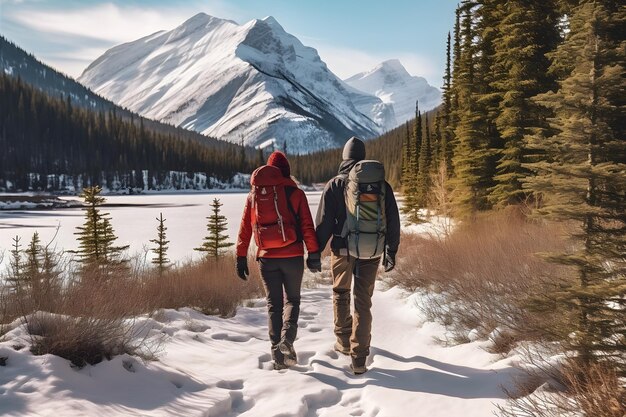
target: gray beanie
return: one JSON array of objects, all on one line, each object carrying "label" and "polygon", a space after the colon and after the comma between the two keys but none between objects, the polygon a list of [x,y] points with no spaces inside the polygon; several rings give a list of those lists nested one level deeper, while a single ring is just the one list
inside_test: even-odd
[{"label": "gray beanie", "polygon": [[365,149],[365,145],[363,141],[356,137],[351,137],[346,143],[343,149],[342,157],[343,161],[350,160],[360,161],[365,159],[366,153]]}]

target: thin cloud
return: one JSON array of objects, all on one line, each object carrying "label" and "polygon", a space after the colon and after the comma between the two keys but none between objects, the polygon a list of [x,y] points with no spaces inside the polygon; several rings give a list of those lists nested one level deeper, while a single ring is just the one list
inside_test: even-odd
[{"label": "thin cloud", "polygon": [[164,29],[170,29],[178,25],[200,10],[195,7],[187,9],[178,8],[148,9],[131,6],[120,6],[110,3],[105,3],[85,8],[64,10],[60,9],[48,10],[37,10],[29,8],[17,8],[6,13],[6,18],[12,20],[32,29],[45,33],[87,37],[115,43],[123,42],[136,39]]},{"label": "thin cloud", "polygon": [[[220,0],[202,1],[193,1],[184,6],[143,7],[120,5],[108,2],[80,8],[65,8],[43,9],[27,1],[19,4],[13,0],[9,7],[3,8],[0,20],[39,35],[47,48],[36,54],[40,59],[67,74],[75,77],[81,74],[85,67],[109,48],[121,43],[135,40],[161,30],[170,30],[199,12],[204,12],[215,16],[236,19],[238,15],[238,10]],[[58,53],[59,49],[65,50],[64,54]]]}]

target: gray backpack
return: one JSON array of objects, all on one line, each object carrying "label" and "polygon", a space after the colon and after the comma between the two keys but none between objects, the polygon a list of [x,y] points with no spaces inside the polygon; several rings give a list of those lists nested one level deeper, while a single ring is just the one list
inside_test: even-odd
[{"label": "gray backpack", "polygon": [[342,235],[346,240],[349,255],[359,259],[371,259],[379,257],[384,253],[386,229],[385,196],[386,192],[384,167],[380,162],[372,160],[364,160],[359,162],[352,168],[347,177],[344,193],[346,209],[346,220],[343,228]]}]

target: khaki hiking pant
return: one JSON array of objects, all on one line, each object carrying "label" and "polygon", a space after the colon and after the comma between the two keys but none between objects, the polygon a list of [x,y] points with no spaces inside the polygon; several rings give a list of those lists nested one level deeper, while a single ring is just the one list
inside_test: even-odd
[{"label": "khaki hiking pant", "polygon": [[[371,299],[373,294],[378,267],[380,262],[380,258],[368,260],[331,254],[331,268],[333,280],[334,331],[338,342],[345,347],[350,347],[350,353],[352,357],[357,358],[368,357],[371,338],[372,317],[371,310],[372,303]],[[354,314],[351,314],[351,293],[353,277],[354,275]]]}]

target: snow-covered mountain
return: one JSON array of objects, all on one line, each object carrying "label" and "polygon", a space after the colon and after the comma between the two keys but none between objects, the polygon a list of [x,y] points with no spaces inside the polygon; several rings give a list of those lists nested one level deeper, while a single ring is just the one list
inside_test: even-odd
[{"label": "snow-covered mountain", "polygon": [[425,78],[410,75],[398,59],[385,61],[369,71],[357,74],[345,80],[347,84],[358,90],[374,95],[381,99],[385,104],[392,105],[394,111],[397,124],[400,124],[415,117],[415,104],[418,99],[421,111],[430,110],[441,103],[441,92],[437,88],[429,85]]},{"label": "snow-covered mountain", "polygon": [[394,122],[392,110],[377,97],[350,88],[330,71],[314,49],[303,45],[297,38],[287,33],[273,17],[241,24],[200,13],[171,31],[161,31],[135,41],[117,46],[107,51],[85,70],[79,81],[110,100],[145,116],[227,140],[256,146],[276,142],[280,148],[285,141],[290,152],[308,152],[342,145],[352,134],[367,138],[375,137]]}]

